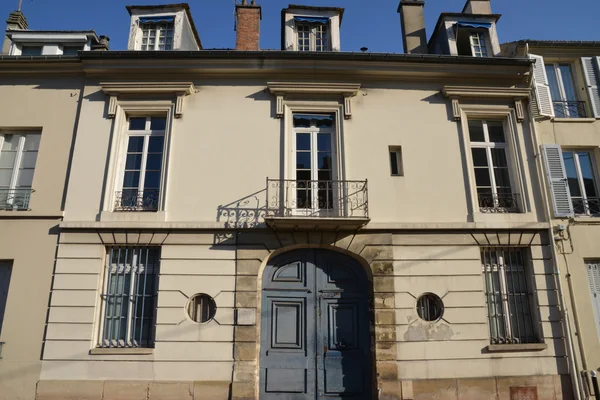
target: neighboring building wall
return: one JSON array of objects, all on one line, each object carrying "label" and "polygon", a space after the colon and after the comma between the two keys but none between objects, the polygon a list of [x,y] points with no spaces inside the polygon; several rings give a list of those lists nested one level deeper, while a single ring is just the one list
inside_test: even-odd
[{"label": "neighboring building wall", "polygon": [[75,128],[75,121],[83,81],[77,78],[32,79],[4,76],[0,81],[0,131],[7,129],[18,131],[24,130],[41,132],[41,139],[32,186],[35,192],[31,195],[30,211],[0,211],[0,260],[12,261],[12,271],[6,308],[0,341],[5,342],[0,361],[0,400],[33,399],[41,368],[41,355],[58,235],[58,226],[62,217],[62,204],[67,174],[68,160]]}]

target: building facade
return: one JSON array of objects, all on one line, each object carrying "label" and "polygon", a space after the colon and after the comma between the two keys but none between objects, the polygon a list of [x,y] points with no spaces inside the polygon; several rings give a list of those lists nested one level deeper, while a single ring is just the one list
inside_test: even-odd
[{"label": "building facade", "polygon": [[[48,244],[54,252],[43,263],[50,294],[35,398],[40,399],[334,399],[560,399],[581,398],[570,338],[563,324],[560,284],[538,152],[536,112],[530,112],[532,60],[525,55],[502,56],[490,1],[469,0],[461,13],[443,13],[428,43],[421,1],[401,1],[399,8],[406,54],[345,53],[340,38],[344,9],[291,5],[282,11],[282,51],[259,50],[260,5],[245,2],[236,6],[238,50],[204,50],[187,4],[129,7],[131,27],[127,51],[82,51],[72,58],[56,55],[61,64],[70,63],[81,81],[66,152],[68,175],[65,195]],[[20,54],[2,63],[36,70],[46,66],[40,58]],[[16,332],[23,328],[7,316],[3,324]],[[12,277],[6,310],[16,296]],[[0,257],[15,261],[25,256],[0,253]]]}]

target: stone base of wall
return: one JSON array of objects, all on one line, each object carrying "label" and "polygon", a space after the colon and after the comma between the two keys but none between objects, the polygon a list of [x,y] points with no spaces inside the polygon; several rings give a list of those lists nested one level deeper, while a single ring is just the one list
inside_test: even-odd
[{"label": "stone base of wall", "polygon": [[231,399],[231,382],[182,382],[143,381],[55,381],[39,381],[37,387],[36,400],[208,400]]},{"label": "stone base of wall", "polygon": [[379,400],[429,400],[433,399],[440,400],[573,400],[570,376],[556,376],[499,377],[495,378],[474,378],[452,379],[400,381],[385,381],[379,383],[380,391]]},{"label": "stone base of wall", "polygon": [[[530,376],[523,377],[474,378],[402,381],[384,381],[379,383],[380,392],[379,400],[556,400],[573,400],[572,387],[568,376]],[[234,383],[232,388],[231,382],[173,382],[151,381],[39,381],[37,388],[36,400],[228,400],[254,400],[254,385],[249,383],[246,386]]]}]

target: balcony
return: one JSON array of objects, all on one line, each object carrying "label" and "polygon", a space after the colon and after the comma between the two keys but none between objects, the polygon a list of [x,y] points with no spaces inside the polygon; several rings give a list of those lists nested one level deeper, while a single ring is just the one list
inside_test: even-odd
[{"label": "balcony", "polygon": [[369,223],[368,206],[368,188],[367,181],[327,180],[323,181],[311,180],[283,180],[267,178],[267,204],[265,220],[269,226],[276,228],[297,229],[358,229]]},{"label": "balcony", "polygon": [[121,191],[117,191],[115,195],[115,205],[114,210],[117,212],[156,212],[158,209],[160,191],[157,189],[147,190],[128,189]]},{"label": "balcony", "polygon": [[587,116],[585,106],[585,102],[581,101],[553,101],[553,104],[556,118],[586,118]]},{"label": "balcony", "polygon": [[579,215],[600,216],[600,198],[593,198],[571,197],[574,213],[575,215]]},{"label": "balcony", "polygon": [[33,192],[33,189],[4,189],[0,188],[0,210],[7,211],[22,211],[29,210],[30,199]]},{"label": "balcony", "polygon": [[520,213],[518,194],[510,193],[503,194],[481,193],[478,196],[478,201],[481,213]]}]

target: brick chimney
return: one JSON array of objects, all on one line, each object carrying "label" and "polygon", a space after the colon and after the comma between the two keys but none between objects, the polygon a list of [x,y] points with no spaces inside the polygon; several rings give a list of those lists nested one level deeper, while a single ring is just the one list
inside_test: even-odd
[{"label": "brick chimney", "polygon": [[236,50],[249,51],[256,51],[260,49],[260,22],[262,18],[262,13],[261,6],[257,5],[255,0],[252,0],[249,5],[246,0],[242,0],[242,3],[236,5]]},{"label": "brick chimney", "polygon": [[404,49],[404,52],[408,54],[428,54],[427,38],[425,26],[424,11],[424,1],[416,0],[401,0],[399,6],[398,11],[401,17],[402,36]]},{"label": "brick chimney", "polygon": [[[24,15],[21,11],[14,11],[10,13],[9,17],[6,21],[6,31],[13,30],[28,30],[28,24],[26,19]],[[5,36],[2,49],[2,54],[9,54],[12,42],[7,36]]]},{"label": "brick chimney", "polygon": [[492,14],[491,5],[490,0],[467,0],[467,1],[463,9],[462,13],[473,14],[481,14],[488,15]]}]

